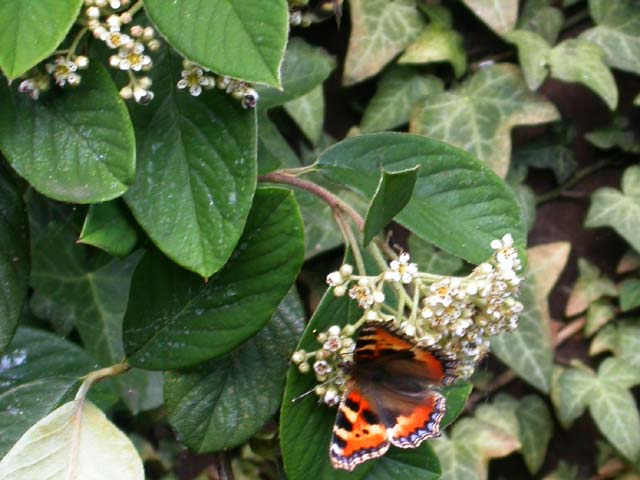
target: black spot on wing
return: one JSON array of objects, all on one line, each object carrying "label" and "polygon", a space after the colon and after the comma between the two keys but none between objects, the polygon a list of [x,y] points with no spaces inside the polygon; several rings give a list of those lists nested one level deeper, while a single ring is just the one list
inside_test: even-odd
[{"label": "black spot on wing", "polygon": [[361,414],[365,421],[369,424],[379,424],[380,422],[379,416],[374,412],[370,410],[366,409],[361,412]]},{"label": "black spot on wing", "polygon": [[356,412],[359,410],[360,404],[360,403],[350,398],[346,398],[345,402],[345,406],[351,410]]},{"label": "black spot on wing", "polygon": [[349,432],[353,431],[353,423],[345,416],[341,414],[339,414],[336,420],[336,425],[339,429],[343,429]]}]

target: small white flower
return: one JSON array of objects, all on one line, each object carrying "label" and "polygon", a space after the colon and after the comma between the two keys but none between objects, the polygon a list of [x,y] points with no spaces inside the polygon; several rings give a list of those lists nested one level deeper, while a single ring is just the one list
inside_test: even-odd
[{"label": "small white flower", "polygon": [[352,275],[353,271],[353,267],[349,264],[344,264],[340,267],[339,272],[343,277],[348,278]]},{"label": "small white flower", "polygon": [[329,387],[326,392],[323,399],[324,403],[328,405],[329,406],[334,406],[338,404],[339,402],[339,397],[337,389],[333,388],[334,387]]},{"label": "small white flower", "polygon": [[87,8],[85,13],[89,19],[98,19],[100,16],[100,10],[99,8],[95,6],[90,6],[92,7]]},{"label": "small white flower", "polygon": [[143,88],[137,84],[133,89],[133,97],[136,102],[140,104],[145,105],[149,103],[154,97],[154,93],[153,92]]},{"label": "small white flower", "polygon": [[328,334],[332,336],[336,336],[340,335],[341,331],[341,330],[340,326],[336,325],[332,325],[327,331]]},{"label": "small white flower", "polygon": [[58,86],[63,86],[67,83],[74,86],[80,83],[81,78],[76,72],[79,66],[74,62],[65,57],[59,56],[61,57],[56,57],[53,64],[47,64],[45,67],[48,73],[52,75],[55,81]]},{"label": "small white flower", "polygon": [[390,266],[391,270],[385,274],[385,279],[391,280],[396,282],[401,281],[406,284],[411,283],[415,275],[418,271],[417,265],[414,263],[410,263],[410,256],[407,252],[400,253],[399,260],[394,260],[390,262]]},{"label": "small white flower", "polygon": [[336,352],[342,347],[342,343],[339,336],[335,335],[330,335],[323,345],[323,349],[332,352]]},{"label": "small white flower", "polygon": [[116,29],[104,30],[99,37],[103,41],[112,49],[121,49],[130,45],[133,41],[129,36],[120,32],[118,27],[117,31]]},{"label": "small white flower", "polygon": [[339,297],[341,297],[345,295],[347,291],[347,287],[344,285],[338,285],[340,286],[336,286],[333,291],[334,296]]},{"label": "small white flower", "polygon": [[333,286],[333,287],[341,285],[344,283],[344,279],[339,271],[335,271],[330,273],[329,273],[326,278],[326,282],[329,286]]},{"label": "small white flower", "polygon": [[372,298],[375,303],[384,303],[385,299],[385,296],[383,292],[378,290],[373,293]]},{"label": "small white flower", "polygon": [[299,364],[306,360],[306,352],[303,350],[298,350],[292,354],[291,361],[295,364]]},{"label": "small white flower", "polygon": [[314,362],[313,366],[314,372],[318,375],[325,375],[331,372],[332,371],[332,367],[331,366],[327,361],[323,360],[319,360],[315,362]]}]

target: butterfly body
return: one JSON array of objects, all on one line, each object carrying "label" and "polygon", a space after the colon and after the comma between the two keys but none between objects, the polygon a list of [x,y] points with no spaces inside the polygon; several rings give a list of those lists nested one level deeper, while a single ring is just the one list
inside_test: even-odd
[{"label": "butterfly body", "polygon": [[418,446],[426,439],[439,435],[439,425],[445,411],[445,398],[439,393],[438,387],[454,383],[456,362],[434,348],[417,346],[411,338],[399,332],[392,322],[369,322],[363,327],[357,340],[353,362],[345,367],[350,378],[339,406],[330,447],[330,457],[333,467],[351,471],[364,461],[381,456],[393,445],[402,448],[413,448]]}]

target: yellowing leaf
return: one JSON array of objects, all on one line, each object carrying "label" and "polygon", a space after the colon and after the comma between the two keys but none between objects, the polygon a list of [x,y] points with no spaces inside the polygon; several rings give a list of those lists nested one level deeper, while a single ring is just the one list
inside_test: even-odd
[{"label": "yellowing leaf", "polygon": [[498,34],[503,34],[512,30],[516,23],[518,15],[518,0],[463,0],[464,3],[486,24]]},{"label": "yellowing leaf", "polygon": [[640,74],[640,5],[632,0],[589,0],[590,12],[597,26],[582,33],[581,37],[600,46],[605,51],[605,60],[609,66]]},{"label": "yellowing leaf", "polygon": [[343,84],[351,85],[377,74],[394,56],[399,53],[417,37],[425,26],[425,20],[417,9],[415,0],[351,0],[349,4],[351,12],[352,28],[347,55],[345,62]]},{"label": "yellowing leaf", "polygon": [[598,268],[585,259],[581,258],[578,261],[579,276],[577,281],[572,290],[565,309],[565,314],[570,317],[580,313],[586,310],[592,302],[594,302],[604,296],[616,296],[617,292],[616,287],[610,279],[602,275]]},{"label": "yellowing leaf", "polygon": [[455,89],[423,98],[412,112],[410,131],[444,141],[464,149],[473,154],[501,176],[505,176],[509,166],[511,147],[510,131],[514,126],[537,124],[553,121],[558,118],[558,113],[553,105],[530,92],[519,69],[510,64],[497,64],[482,69]]},{"label": "yellowing leaf", "polygon": [[32,480],[36,479],[71,480],[145,480],[142,462],[135,448],[127,436],[115,427],[96,406],[87,401],[74,400],[63,405],[35,424],[27,431],[0,462],[0,480]]},{"label": "yellowing leaf", "polygon": [[562,81],[580,83],[598,94],[607,104],[612,111],[616,108],[618,101],[618,91],[613,75],[602,59],[602,51],[600,47],[588,41],[580,39],[570,39],[564,41],[552,49],[549,55],[549,61],[552,76]]},{"label": "yellowing leaf", "polygon": [[416,40],[410,45],[407,48],[403,55],[399,58],[398,63],[403,64],[421,64],[433,62],[449,62],[451,65],[457,78],[463,75],[466,69],[467,63],[466,53],[463,46],[463,39],[458,33],[445,25],[435,23],[428,25]]}]

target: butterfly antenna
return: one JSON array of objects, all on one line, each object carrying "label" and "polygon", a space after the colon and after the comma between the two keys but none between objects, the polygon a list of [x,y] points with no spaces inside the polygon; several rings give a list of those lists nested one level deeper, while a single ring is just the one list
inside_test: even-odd
[{"label": "butterfly antenna", "polygon": [[311,389],[299,395],[292,399],[292,403],[299,402],[297,401],[301,400],[306,397],[310,394],[314,392],[316,387],[325,385],[330,383],[336,379],[338,375],[336,375],[321,383],[317,385]]}]

